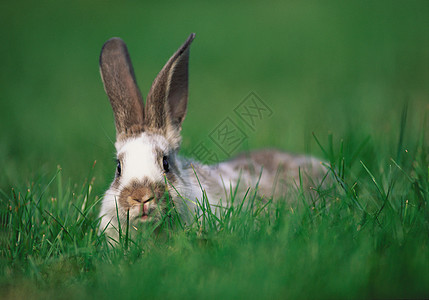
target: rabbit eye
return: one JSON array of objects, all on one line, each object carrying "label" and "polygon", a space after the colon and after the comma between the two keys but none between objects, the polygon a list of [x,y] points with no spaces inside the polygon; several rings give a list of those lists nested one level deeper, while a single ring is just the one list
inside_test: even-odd
[{"label": "rabbit eye", "polygon": [[117,177],[120,177],[121,175],[121,173],[122,169],[120,160],[117,160],[117,164],[116,173]]},{"label": "rabbit eye", "polygon": [[167,156],[163,156],[163,168],[166,173],[170,172],[169,171],[169,164]]}]

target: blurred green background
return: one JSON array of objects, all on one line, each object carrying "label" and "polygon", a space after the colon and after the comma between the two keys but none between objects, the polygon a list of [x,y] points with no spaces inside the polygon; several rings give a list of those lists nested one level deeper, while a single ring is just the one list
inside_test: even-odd
[{"label": "blurred green background", "polygon": [[429,1],[218,1],[210,3],[201,1],[146,2],[142,1],[3,1],[0,5],[0,66],[0,189],[7,190],[12,186],[25,187],[38,176],[54,174],[58,164],[62,167],[64,176],[74,182],[82,182],[95,160],[98,192],[107,186],[114,174],[114,124],[110,105],[103,89],[98,70],[98,58],[101,47],[108,38],[119,35],[128,45],[142,93],[146,95],[153,79],[164,64],[192,31],[197,35],[191,49],[190,70],[190,88],[188,114],[184,124],[182,153],[188,155],[199,141],[207,137],[213,128],[226,117],[233,114],[233,109],[253,90],[275,112],[271,117],[260,122],[244,147],[257,148],[269,146],[297,152],[310,151],[317,155],[321,154],[311,135],[314,131],[323,141],[331,131],[335,137],[341,137],[351,133],[363,139],[370,134],[376,145],[395,146],[398,135],[402,106],[408,101],[409,112],[407,137],[413,137],[421,126],[424,113],[428,111],[429,73]]}]

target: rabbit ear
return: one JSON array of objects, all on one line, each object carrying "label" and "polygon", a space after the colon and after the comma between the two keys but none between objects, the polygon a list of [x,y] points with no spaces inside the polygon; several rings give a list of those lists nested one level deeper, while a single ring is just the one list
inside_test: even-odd
[{"label": "rabbit ear", "polygon": [[128,136],[139,134],[143,131],[144,111],[144,106],[142,97],[139,89],[137,85],[131,61],[125,43],[119,38],[111,38],[103,46],[100,56],[100,71],[105,90],[109,98],[114,113],[117,139],[125,138]]},{"label": "rabbit ear", "polygon": [[172,130],[179,135],[181,126],[186,114],[188,97],[188,73],[189,47],[195,36],[193,32],[185,42],[168,61],[155,79],[149,92],[145,109],[146,116],[145,123],[149,130],[160,131],[166,135],[170,135]]}]

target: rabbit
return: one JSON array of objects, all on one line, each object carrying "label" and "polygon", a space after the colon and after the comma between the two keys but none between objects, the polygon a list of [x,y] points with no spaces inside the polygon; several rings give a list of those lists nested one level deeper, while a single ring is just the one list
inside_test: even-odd
[{"label": "rabbit", "polygon": [[[101,77],[114,114],[116,133],[117,168],[115,178],[103,197],[100,215],[100,232],[104,232],[110,238],[117,241],[120,227],[128,223],[133,228],[135,224],[160,221],[167,207],[166,193],[184,223],[190,224],[198,211],[198,201],[202,201],[204,191],[210,206],[214,211],[228,202],[228,195],[239,186],[238,196],[243,198],[249,187],[255,189],[258,194],[266,198],[284,196],[288,189],[300,180],[300,172],[310,175],[304,178],[321,179],[327,171],[320,160],[310,156],[291,154],[272,149],[265,149],[242,154],[213,166],[207,165],[188,159],[180,157],[178,153],[181,142],[181,128],[187,111],[188,93],[188,66],[190,46],[196,34],[192,33],[183,44],[166,63],[153,82],[144,105],[141,93],[138,87],[126,44],[119,38],[111,38],[103,45],[99,59]],[[301,180],[307,191],[313,182],[309,180]]]}]

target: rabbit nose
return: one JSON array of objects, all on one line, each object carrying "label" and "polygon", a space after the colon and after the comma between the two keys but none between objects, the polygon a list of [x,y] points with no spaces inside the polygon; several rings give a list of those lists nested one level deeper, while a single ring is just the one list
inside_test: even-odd
[{"label": "rabbit nose", "polygon": [[134,202],[143,203],[149,202],[150,201],[154,199],[154,195],[150,194],[148,195],[142,195],[144,196],[138,195],[131,195],[127,197],[127,199],[130,204]]},{"label": "rabbit nose", "polygon": [[140,198],[140,199],[139,201],[143,203],[149,202],[150,201],[154,199],[155,198],[154,195],[147,195],[147,196]]},{"label": "rabbit nose", "polygon": [[127,209],[136,206],[146,203],[150,201],[154,201],[161,198],[165,190],[164,184],[157,183],[153,183],[146,181],[133,181],[124,188],[121,192],[119,200],[123,207]]}]

